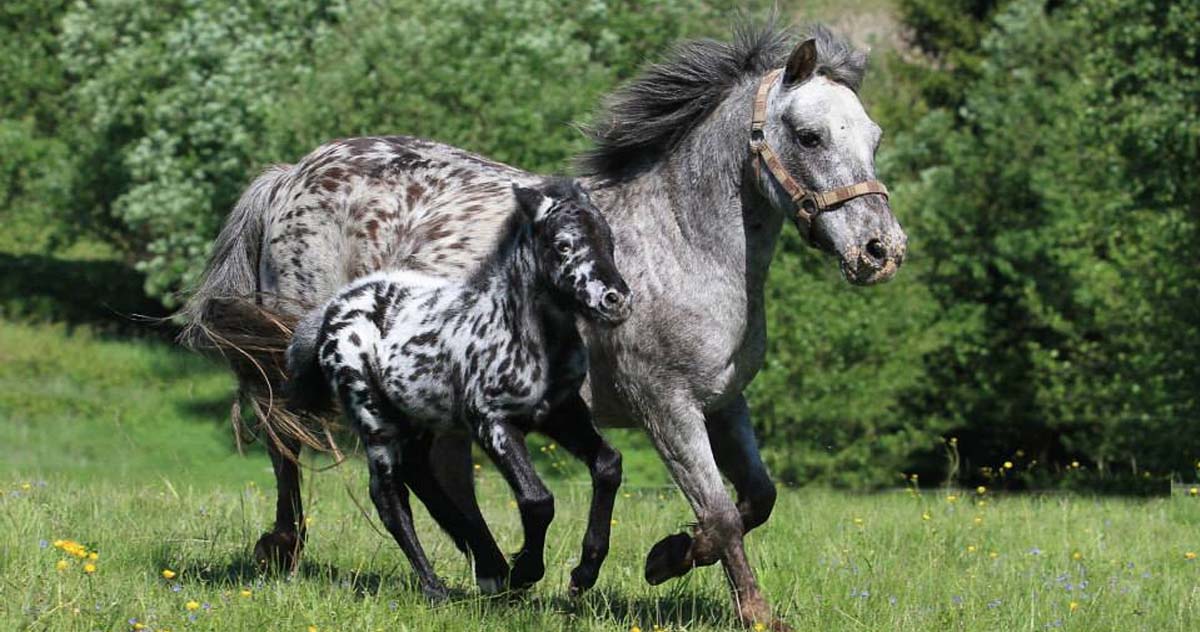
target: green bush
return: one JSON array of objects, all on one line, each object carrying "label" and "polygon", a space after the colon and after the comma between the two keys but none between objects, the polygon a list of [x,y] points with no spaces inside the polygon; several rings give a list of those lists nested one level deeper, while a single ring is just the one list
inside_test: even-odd
[{"label": "green bush", "polygon": [[978,312],[982,327],[965,329],[924,363],[935,378],[922,413],[953,421],[970,477],[980,477],[980,468],[1013,459],[1023,468],[1059,469],[1075,459],[1108,474],[1136,472],[1139,466],[1188,474],[1200,449],[1200,439],[1188,431],[1197,416],[1195,355],[1200,306],[1196,270],[1197,194],[1182,165],[1195,164],[1198,143],[1196,39],[1187,26],[1200,17],[1200,4],[1191,1],[1144,12],[1139,2],[1073,3],[1048,15],[1040,2],[1013,2],[998,14],[996,28],[984,39],[978,79],[967,86],[959,124],[946,112],[934,112],[900,141],[893,159],[921,166],[912,206],[931,264],[924,281],[946,310]]}]

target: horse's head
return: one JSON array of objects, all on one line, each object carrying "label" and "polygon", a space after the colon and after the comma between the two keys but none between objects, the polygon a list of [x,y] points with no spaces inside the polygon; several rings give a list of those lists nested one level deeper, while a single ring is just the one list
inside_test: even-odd
[{"label": "horse's head", "polygon": [[541,190],[513,186],[518,207],[532,226],[535,256],[539,268],[558,294],[589,319],[615,325],[627,320],[632,308],[631,292],[617,268],[614,257],[614,242],[609,225],[577,181],[568,179],[550,180]]},{"label": "horse's head", "polygon": [[[775,152],[783,168],[798,186],[789,192],[759,157],[758,185],[776,207],[796,216],[798,226],[813,245],[839,257],[843,276],[852,283],[865,285],[887,280],[895,273],[905,257],[907,237],[891,211],[884,189],[876,182],[874,158],[882,134],[878,125],[867,115],[856,92],[867,58],[819,28],[812,39],[803,40],[792,52],[783,71],[767,78],[760,90],[767,96],[759,140]],[[865,185],[856,189],[843,189],[856,184]],[[800,190],[809,195],[798,200]]]}]

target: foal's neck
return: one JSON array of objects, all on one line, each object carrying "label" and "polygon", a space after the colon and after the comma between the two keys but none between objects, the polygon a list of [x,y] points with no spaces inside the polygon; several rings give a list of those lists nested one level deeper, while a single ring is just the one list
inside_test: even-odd
[{"label": "foal's neck", "polygon": [[491,295],[503,314],[508,316],[504,325],[513,331],[515,336],[531,343],[558,338],[557,331],[567,327],[574,328],[574,318],[570,310],[561,305],[537,261],[532,225],[526,223],[516,224],[502,242],[496,256],[481,272],[483,278],[482,291]]}]

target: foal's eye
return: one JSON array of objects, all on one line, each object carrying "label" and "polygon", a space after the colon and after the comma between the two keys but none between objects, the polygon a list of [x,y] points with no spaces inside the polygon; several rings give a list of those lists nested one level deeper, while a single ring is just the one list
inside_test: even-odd
[{"label": "foal's eye", "polygon": [[800,130],[796,132],[797,138],[802,147],[809,149],[814,149],[820,146],[822,142],[822,139],[819,133],[811,130]]},{"label": "foal's eye", "polygon": [[555,247],[557,251],[561,254],[569,254],[571,250],[571,246],[569,242],[561,241],[557,242]]}]

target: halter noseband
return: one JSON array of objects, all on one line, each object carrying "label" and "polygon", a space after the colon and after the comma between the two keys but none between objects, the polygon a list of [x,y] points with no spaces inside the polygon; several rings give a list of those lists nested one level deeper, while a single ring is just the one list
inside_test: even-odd
[{"label": "halter noseband", "polygon": [[765,166],[772,176],[788,194],[795,206],[793,219],[801,233],[812,242],[812,223],[820,213],[830,210],[852,199],[871,194],[876,194],[888,197],[888,191],[884,184],[876,180],[868,180],[824,192],[808,191],[789,174],[777,155],[766,141],[764,130],[767,114],[767,103],[770,87],[782,73],[784,69],[776,69],[766,74],[761,81],[754,100],[750,146],[755,159],[753,164],[756,175],[760,175],[760,163]]}]

